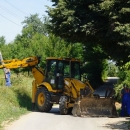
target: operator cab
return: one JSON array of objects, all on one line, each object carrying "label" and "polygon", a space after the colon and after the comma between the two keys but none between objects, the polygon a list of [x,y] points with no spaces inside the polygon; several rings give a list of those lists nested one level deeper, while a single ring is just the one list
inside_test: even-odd
[{"label": "operator cab", "polygon": [[64,85],[64,78],[74,78],[79,80],[81,79],[80,68],[80,64],[79,60],[68,58],[54,58],[50,57],[52,58],[47,58],[47,68],[46,73],[47,81],[52,85],[53,89],[63,89]]}]

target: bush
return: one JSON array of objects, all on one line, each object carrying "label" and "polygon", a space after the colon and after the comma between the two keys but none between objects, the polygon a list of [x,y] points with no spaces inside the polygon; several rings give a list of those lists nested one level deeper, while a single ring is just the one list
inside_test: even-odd
[{"label": "bush", "polygon": [[130,71],[128,70],[120,70],[118,73],[119,81],[118,82],[114,87],[116,94],[118,102],[119,101],[121,101],[121,99],[120,94],[123,87],[123,84],[127,84],[127,85],[130,89]]}]

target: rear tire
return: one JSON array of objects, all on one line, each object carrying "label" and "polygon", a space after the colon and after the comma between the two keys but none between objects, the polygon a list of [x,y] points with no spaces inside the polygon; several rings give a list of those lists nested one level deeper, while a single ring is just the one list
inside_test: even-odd
[{"label": "rear tire", "polygon": [[63,115],[67,115],[68,113],[68,108],[66,106],[67,100],[68,102],[68,97],[66,96],[61,96],[59,102],[60,100],[59,104],[60,114]]},{"label": "rear tire", "polygon": [[36,105],[39,111],[44,112],[49,112],[51,109],[53,104],[49,102],[51,102],[51,96],[48,90],[44,87],[43,87],[39,89],[38,89],[36,93],[36,98],[35,102],[36,100]]}]

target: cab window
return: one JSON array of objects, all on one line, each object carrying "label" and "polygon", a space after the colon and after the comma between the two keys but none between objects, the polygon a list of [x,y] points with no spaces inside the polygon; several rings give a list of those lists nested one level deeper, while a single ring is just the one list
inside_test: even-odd
[{"label": "cab window", "polygon": [[72,78],[79,79],[80,80],[81,79],[80,68],[80,63],[78,62],[71,62],[71,74]]}]

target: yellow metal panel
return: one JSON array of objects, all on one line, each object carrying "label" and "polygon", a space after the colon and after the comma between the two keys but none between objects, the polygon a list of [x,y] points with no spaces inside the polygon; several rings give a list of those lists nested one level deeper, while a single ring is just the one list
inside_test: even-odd
[{"label": "yellow metal panel", "polygon": [[35,103],[35,99],[36,91],[37,91],[35,79],[32,83],[32,103]]},{"label": "yellow metal panel", "polygon": [[38,84],[42,83],[45,78],[44,72],[39,69],[35,67],[33,68],[32,69],[32,73],[37,83]]},{"label": "yellow metal panel", "polygon": [[61,92],[63,91],[61,90],[53,90],[51,85],[47,82],[44,82],[39,85],[40,86],[45,86],[48,90],[48,91],[56,93]]}]

